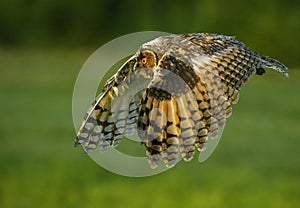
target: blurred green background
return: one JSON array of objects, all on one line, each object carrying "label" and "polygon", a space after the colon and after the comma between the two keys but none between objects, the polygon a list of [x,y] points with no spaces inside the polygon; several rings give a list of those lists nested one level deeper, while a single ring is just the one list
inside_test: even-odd
[{"label": "blurred green background", "polygon": [[[300,42],[300,2],[291,0],[239,1],[208,0],[188,1],[173,0],[169,1],[142,1],[102,0],[98,1],[60,0],[2,0],[0,4],[0,57],[1,69],[0,96],[1,121],[0,130],[1,139],[0,154],[0,207],[144,207],[300,207],[300,97],[299,93],[300,85]],[[73,142],[76,134],[73,126],[71,101],[73,88],[77,75],[85,61],[98,47],[112,39],[125,34],[145,30],[155,30],[173,33],[196,32],[212,32],[235,36],[255,51],[278,59],[289,67],[289,80],[271,70],[263,76],[254,77],[242,90],[239,103],[235,105],[217,149],[207,161],[201,164],[195,159],[189,163],[181,162],[174,168],[162,174],[146,178],[129,178],[113,174],[98,166],[80,149],[73,148]]]}]

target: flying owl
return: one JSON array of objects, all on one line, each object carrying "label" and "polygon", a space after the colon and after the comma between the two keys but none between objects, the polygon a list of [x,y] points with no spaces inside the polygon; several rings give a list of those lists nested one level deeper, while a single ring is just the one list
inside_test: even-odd
[{"label": "flying owl", "polygon": [[119,144],[124,135],[131,135],[136,132],[145,148],[150,167],[156,168],[162,159],[167,167],[173,167],[180,157],[189,162],[193,157],[196,150],[202,151],[209,138],[216,139],[220,138],[220,130],[224,128],[225,122],[232,112],[232,104],[237,103],[240,89],[254,74],[261,75],[265,73],[265,68],[273,69],[287,77],[288,75],[284,70],[288,68],[278,61],[254,52],[233,37],[222,35],[203,33],[195,33],[191,34],[175,34],[159,37],[142,45],[138,50],[106,83],[102,91],[88,111],[76,137],[75,146],[83,146],[87,154],[100,146],[100,151],[106,151],[110,146],[115,147]]}]

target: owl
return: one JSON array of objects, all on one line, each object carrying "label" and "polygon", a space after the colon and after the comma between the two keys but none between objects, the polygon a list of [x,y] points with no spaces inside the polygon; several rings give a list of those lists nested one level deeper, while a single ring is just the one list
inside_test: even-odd
[{"label": "owl", "polygon": [[287,77],[289,75],[284,71],[288,68],[278,61],[254,52],[233,37],[206,33],[194,33],[190,34],[173,34],[159,37],[142,45],[134,55],[126,61],[123,65],[106,83],[102,91],[89,109],[79,130],[75,142],[75,146],[82,146],[87,154],[99,147],[102,152],[110,147],[116,147],[121,141],[123,136],[137,134],[145,148],[150,167],[155,168],[163,161],[168,168],[175,165],[179,158],[189,162],[193,157],[196,150],[203,151],[206,146],[208,139],[218,139],[227,119],[231,115],[232,105],[238,102],[240,88],[254,75],[263,75],[266,68],[272,69]]}]

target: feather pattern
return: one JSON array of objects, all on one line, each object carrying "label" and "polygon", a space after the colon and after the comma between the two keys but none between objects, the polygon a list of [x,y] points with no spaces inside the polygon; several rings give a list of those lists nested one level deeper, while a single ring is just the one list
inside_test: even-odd
[{"label": "feather pattern", "polygon": [[162,160],[167,167],[173,167],[182,157],[185,161],[189,161],[193,158],[196,149],[203,151],[208,138],[220,139],[220,130],[224,128],[226,120],[232,113],[232,105],[238,102],[240,88],[254,75],[261,75],[265,73],[265,68],[273,69],[287,77],[286,66],[276,60],[254,52],[233,37],[206,33],[194,33],[186,34],[162,36],[142,45],[135,55],[130,58],[118,71],[113,77],[108,80],[101,93],[88,111],[76,137],[75,146],[82,145],[87,153],[100,146],[100,151],[106,151],[110,146],[114,147],[118,145],[124,135],[130,135],[137,132],[146,149],[146,153],[151,167],[156,168]]}]

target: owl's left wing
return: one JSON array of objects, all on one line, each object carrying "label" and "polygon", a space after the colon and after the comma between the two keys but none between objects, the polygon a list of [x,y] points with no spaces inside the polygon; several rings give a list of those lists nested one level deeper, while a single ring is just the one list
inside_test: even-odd
[{"label": "owl's left wing", "polygon": [[276,60],[259,54],[251,50],[242,43],[238,41],[233,37],[229,36],[220,35],[204,33],[205,34],[185,34],[181,35],[189,42],[193,44],[191,48],[194,48],[194,55],[189,57],[189,61],[193,64],[195,69],[199,72],[198,75],[203,77],[203,74],[207,74],[211,81],[212,80],[218,77],[218,81],[221,81],[224,88],[223,90],[227,99],[230,104],[235,104],[238,100],[238,93],[241,87],[255,74],[260,75],[265,74],[265,68],[270,68],[288,77],[287,72],[283,71],[288,68],[283,64]]},{"label": "owl's left wing", "polygon": [[231,105],[238,101],[239,93],[240,88],[255,74],[261,75],[265,72],[264,68],[271,68],[287,76],[287,73],[280,68],[286,69],[286,67],[278,61],[258,54],[250,50],[243,44],[228,36],[205,34],[183,34],[181,40],[176,42],[168,52],[162,58],[159,63],[158,69],[151,83],[142,97],[137,126],[139,135],[147,149],[147,154],[151,167],[156,168],[162,158],[168,167],[175,165],[180,156],[187,161],[192,159],[196,148],[201,151],[204,149],[204,145],[209,138],[216,139],[220,137],[220,133],[224,127],[226,119],[231,115],[232,109]]}]

